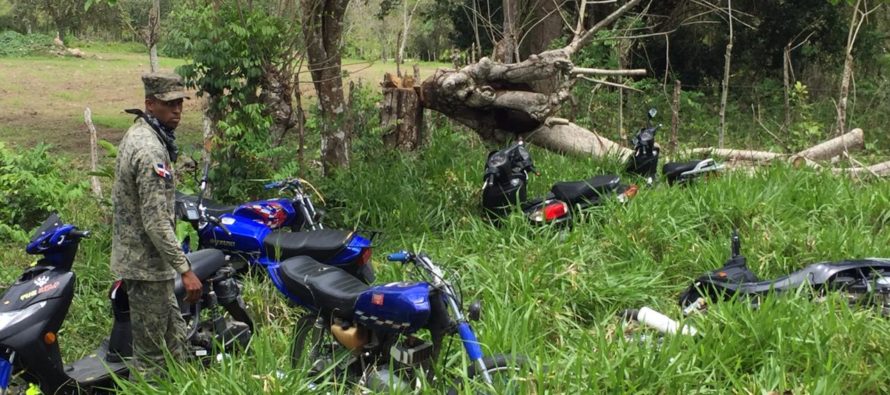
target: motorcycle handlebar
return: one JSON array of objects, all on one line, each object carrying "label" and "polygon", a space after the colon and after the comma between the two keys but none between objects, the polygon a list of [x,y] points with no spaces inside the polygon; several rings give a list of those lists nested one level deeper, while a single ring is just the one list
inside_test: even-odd
[{"label": "motorcycle handlebar", "polygon": [[409,261],[410,260],[412,255],[410,252],[404,251],[398,251],[400,252],[393,253],[388,255],[387,258],[388,261],[396,262],[400,262],[404,263]]},{"label": "motorcycle handlebar", "polygon": [[88,238],[92,235],[90,231],[86,231],[72,230],[69,234],[71,237],[76,238]]}]

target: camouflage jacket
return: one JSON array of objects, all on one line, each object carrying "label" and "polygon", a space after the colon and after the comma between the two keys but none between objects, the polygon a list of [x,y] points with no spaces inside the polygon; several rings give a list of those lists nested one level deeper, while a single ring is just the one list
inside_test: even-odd
[{"label": "camouflage jacket", "polygon": [[111,271],[120,278],[135,280],[157,281],[173,279],[177,273],[183,273],[189,270],[190,266],[176,239],[175,233],[174,200],[175,183],[168,152],[150,125],[140,118],[129,128],[119,146],[112,196],[113,210],[113,233],[111,263]]}]

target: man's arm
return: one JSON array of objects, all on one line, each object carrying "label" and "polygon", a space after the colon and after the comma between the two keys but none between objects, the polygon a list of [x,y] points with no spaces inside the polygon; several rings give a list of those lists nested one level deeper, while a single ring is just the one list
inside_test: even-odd
[{"label": "man's arm", "polygon": [[160,254],[163,261],[173,267],[178,273],[182,274],[190,270],[189,262],[177,241],[167,204],[167,183],[173,183],[162,175],[163,171],[156,166],[164,166],[166,161],[165,155],[161,151],[141,150],[136,165],[136,178],[141,206],[140,208],[143,228]]}]

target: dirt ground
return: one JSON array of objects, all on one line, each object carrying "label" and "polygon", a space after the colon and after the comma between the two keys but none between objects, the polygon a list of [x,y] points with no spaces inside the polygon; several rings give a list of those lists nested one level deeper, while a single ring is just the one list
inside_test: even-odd
[{"label": "dirt ground", "polygon": [[[0,140],[8,146],[32,146],[39,143],[54,145],[54,151],[72,155],[78,162],[87,156],[89,136],[83,121],[84,109],[90,106],[100,139],[117,143],[133,120],[133,116],[123,113],[124,108],[142,108],[142,87],[140,77],[148,68],[148,56],[138,53],[91,53],[87,48],[87,58],[53,57],[0,58]],[[385,72],[395,72],[395,65],[344,60],[344,68],[349,74],[350,79],[377,87]],[[203,101],[193,95],[193,100],[187,101],[182,122],[178,130],[180,138],[187,142],[200,140],[201,121],[200,114]],[[161,69],[171,70],[185,62],[178,59],[161,58]],[[421,66],[421,77],[432,74],[437,65],[427,64]],[[315,96],[311,83],[300,84],[307,97]],[[309,80],[308,73],[300,77]]]}]

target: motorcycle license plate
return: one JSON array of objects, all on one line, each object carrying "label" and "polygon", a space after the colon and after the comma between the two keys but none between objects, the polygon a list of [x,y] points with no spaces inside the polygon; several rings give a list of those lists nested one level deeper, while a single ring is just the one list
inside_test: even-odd
[{"label": "motorcycle license plate", "polygon": [[4,358],[0,358],[0,392],[5,393],[9,386],[13,368],[12,364]]}]

